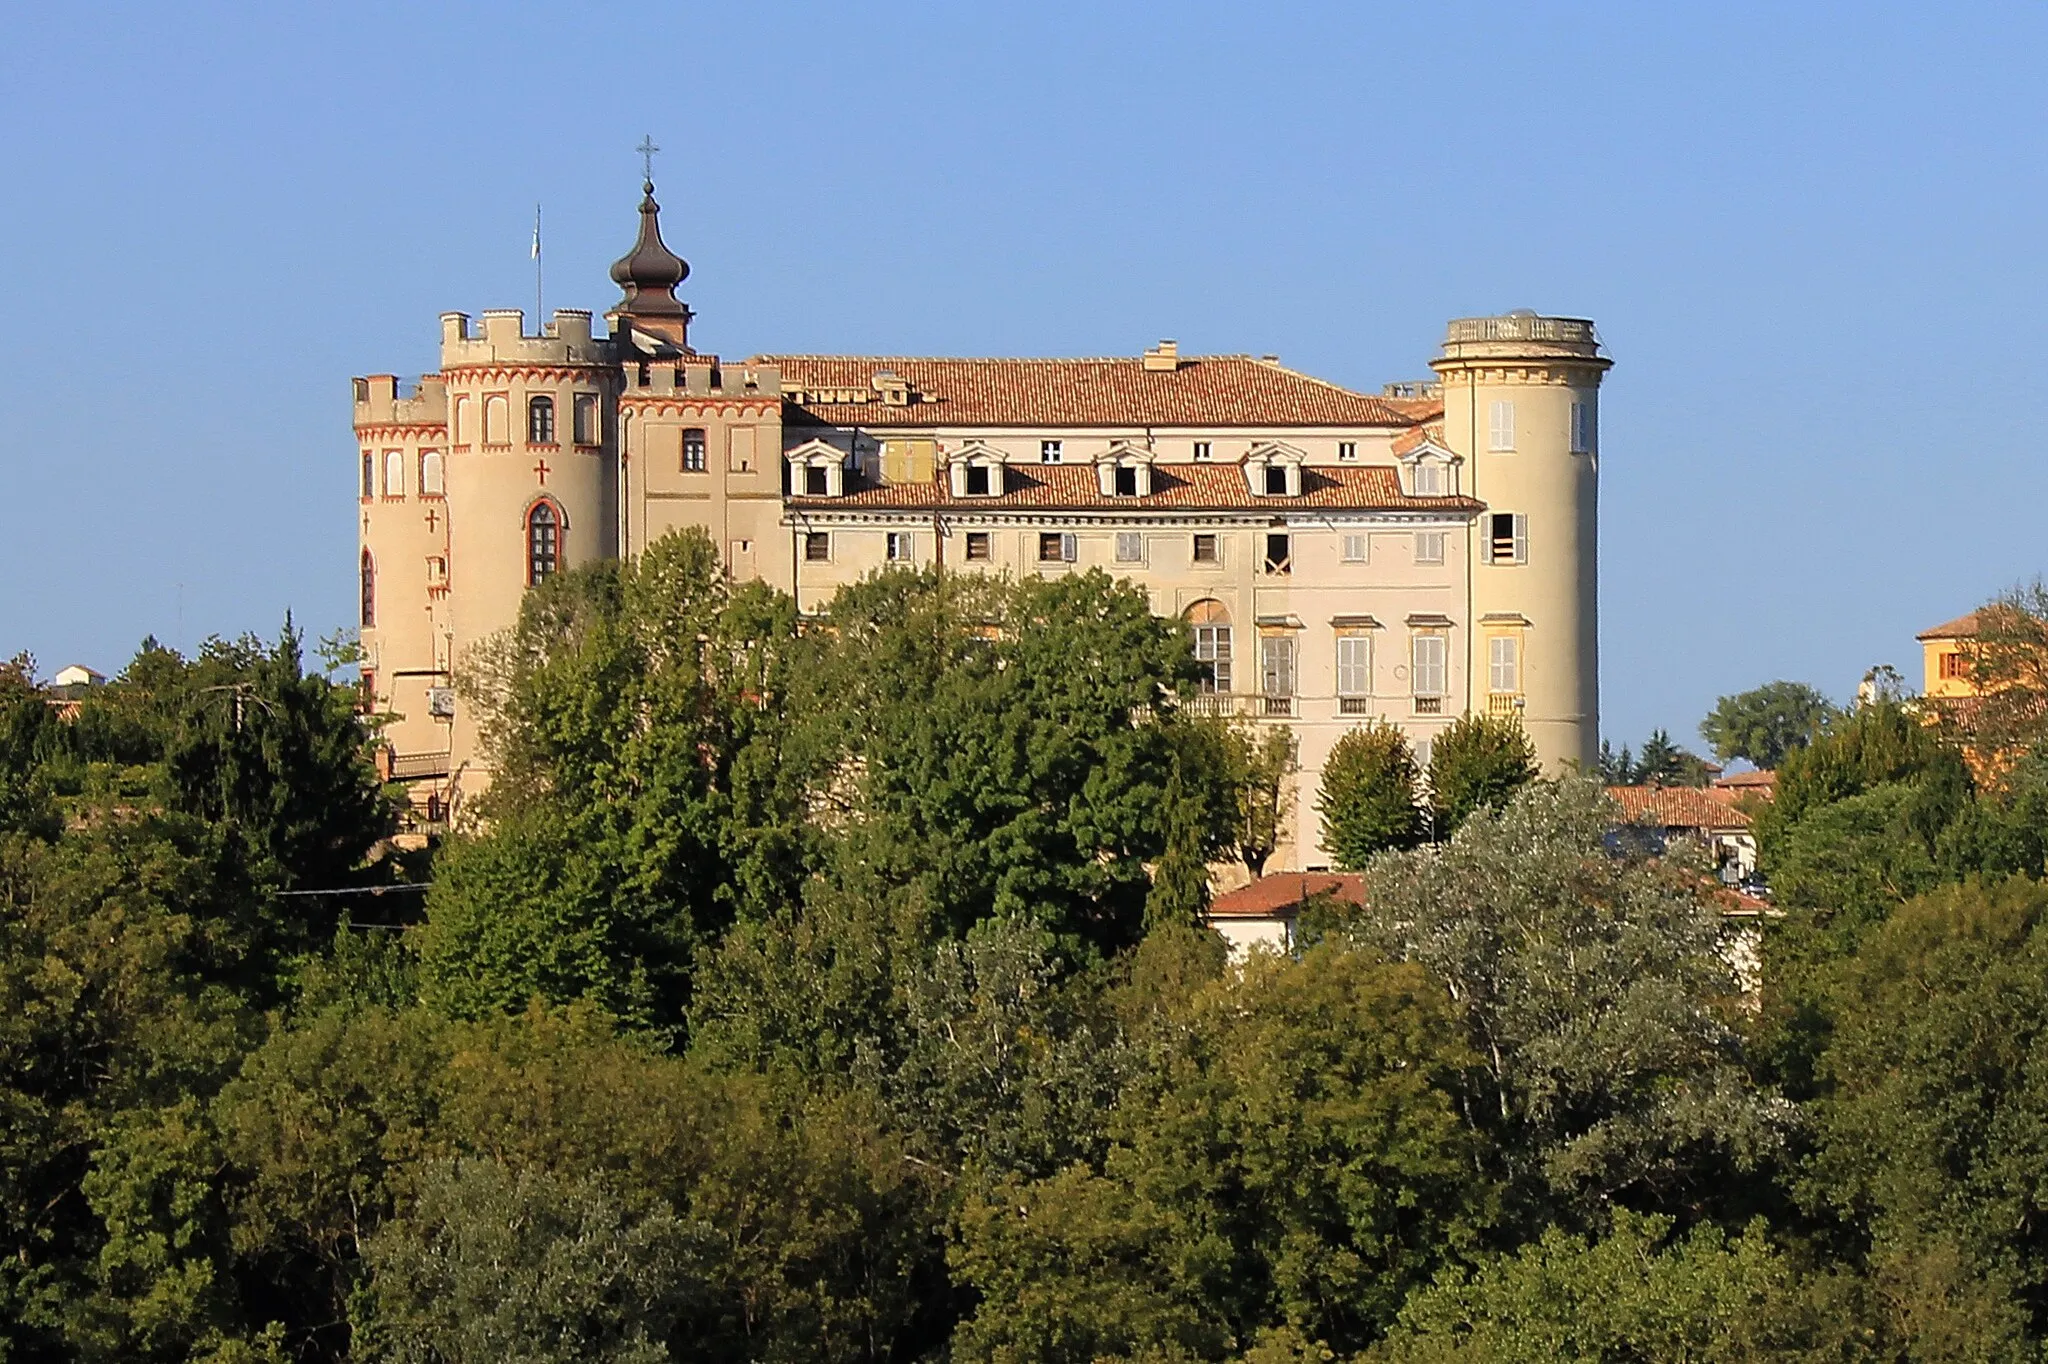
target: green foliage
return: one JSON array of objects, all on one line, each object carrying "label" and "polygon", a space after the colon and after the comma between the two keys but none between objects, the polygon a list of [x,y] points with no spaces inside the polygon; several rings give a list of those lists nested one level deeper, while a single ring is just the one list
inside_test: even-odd
[{"label": "green foliage", "polygon": [[1625,744],[1617,755],[1608,741],[1603,739],[1593,774],[1606,785],[1657,784],[1667,786],[1706,786],[1711,775],[1706,760],[1673,742],[1666,730],[1656,729],[1645,742],[1638,759]]},{"label": "green foliage", "polygon": [[1354,937],[1428,968],[1480,1062],[1460,1089],[1468,1118],[1492,1134],[1497,1165],[1530,1216],[1589,1216],[1615,1199],[1678,1210],[1712,1198],[1725,1170],[1754,1171],[1780,1147],[1786,1118],[1780,1104],[1747,1083],[1740,1039],[1727,1013],[1738,988],[1726,955],[1729,929],[1704,887],[1701,868],[1608,855],[1602,841],[1619,818],[1615,805],[1590,781],[1529,787],[1499,814],[1476,812],[1450,842],[1378,859],[1367,872],[1366,910],[1350,922]]},{"label": "green foliage", "polygon": [[1780,680],[1742,693],[1722,696],[1701,723],[1699,731],[1721,761],[1743,758],[1764,769],[1777,769],[1787,756],[1808,745],[1841,714],[1825,696],[1806,684]]},{"label": "green foliage", "polygon": [[541,1364],[655,1364],[673,1357],[665,1345],[694,1297],[693,1264],[704,1237],[663,1207],[631,1214],[596,1181],[540,1171],[515,1172],[487,1159],[437,1164],[425,1177],[419,1201],[407,1216],[387,1224],[364,1247],[371,1278],[355,1356],[401,1364],[492,1364],[509,1358]]},{"label": "green foliage", "polygon": [[1339,1349],[1357,1349],[1393,1317],[1406,1288],[1429,1274],[1446,1251],[1469,1240],[1490,1215],[1488,1188],[1472,1178],[1470,1139],[1447,1090],[1472,1058],[1452,1036],[1444,1006],[1418,969],[1387,965],[1373,955],[1325,944],[1296,961],[1264,957],[1171,1005],[1148,1040],[1149,1064],[1123,1091],[1111,1119],[1113,1142],[1099,1163],[1075,1164],[1045,1179],[996,1178],[972,1188],[961,1207],[953,1268],[981,1299],[954,1339],[956,1359],[1089,1361],[1107,1356],[1225,1359],[1267,1331],[1285,1326]]},{"label": "green foliage", "polygon": [[1422,813],[1418,798],[1418,769],[1404,733],[1392,724],[1377,720],[1350,730],[1335,743],[1325,761],[1319,807],[1322,818],[1322,842],[1343,868],[1362,868],[1372,856],[1387,849],[1411,847],[1423,838]]},{"label": "green foliage", "polygon": [[1179,762],[1174,765],[1164,796],[1166,815],[1165,847],[1153,873],[1151,888],[1146,901],[1146,924],[1148,929],[1164,924],[1196,924],[1209,905],[1209,874],[1203,854],[1205,843],[1202,813],[1198,800],[1188,793]]},{"label": "green foliage", "polygon": [[1878,1358],[1852,1314],[1854,1285],[1804,1280],[1792,1260],[1772,1246],[1760,1222],[1733,1239],[1711,1226],[1669,1243],[1670,1219],[1634,1216],[1620,1211],[1608,1235],[1592,1241],[1552,1228],[1518,1252],[1485,1262],[1475,1270],[1452,1269],[1409,1301],[1393,1334],[1369,1356],[1377,1364],[1620,1364],[1630,1361],[1807,1361]]},{"label": "green foliage", "polygon": [[1501,809],[1520,788],[1535,780],[1539,773],[1535,751],[1517,718],[1466,714],[1442,731],[1433,742],[1427,771],[1437,838],[1447,837],[1478,809]]}]

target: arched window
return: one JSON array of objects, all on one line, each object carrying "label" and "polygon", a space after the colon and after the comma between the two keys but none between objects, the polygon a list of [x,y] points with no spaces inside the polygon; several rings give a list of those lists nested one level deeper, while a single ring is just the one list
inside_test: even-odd
[{"label": "arched window", "polygon": [[465,447],[473,443],[474,437],[472,426],[470,406],[471,400],[467,395],[459,395],[454,398],[453,407],[452,434],[454,444],[459,447]]},{"label": "arched window", "polygon": [[560,565],[562,523],[558,512],[552,502],[542,501],[535,504],[528,514],[527,531],[529,566],[529,585],[536,585],[557,571]]},{"label": "arched window", "polygon": [[402,496],[404,492],[404,460],[402,451],[386,451],[384,459],[384,481],[383,492],[386,497],[395,497]]},{"label": "arched window", "polygon": [[706,457],[706,432],[702,429],[691,428],[684,430],[682,437],[682,471],[703,471],[707,468]]},{"label": "arched window", "polygon": [[1232,691],[1233,635],[1227,612],[1221,603],[1213,599],[1204,599],[1190,606],[1184,616],[1191,629],[1195,657],[1205,670],[1199,687],[1203,693],[1226,695]]},{"label": "arched window", "polygon": [[534,444],[556,444],[555,406],[552,397],[536,396],[529,400],[529,427],[528,442]]},{"label": "arched window", "polygon": [[361,459],[361,498],[368,499],[375,496],[375,457],[370,451],[364,450]]},{"label": "arched window", "polygon": [[420,459],[419,491],[422,496],[439,497],[445,495],[443,455],[438,451],[429,450],[422,453]]},{"label": "arched window", "polygon": [[371,552],[366,549],[361,553],[360,568],[360,624],[364,627],[375,627],[375,566]]}]

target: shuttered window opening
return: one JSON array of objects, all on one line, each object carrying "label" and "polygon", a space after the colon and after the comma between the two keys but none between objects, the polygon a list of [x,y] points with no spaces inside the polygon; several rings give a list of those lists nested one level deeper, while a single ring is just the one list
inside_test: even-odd
[{"label": "shuttered window opening", "polygon": [[1519,661],[1519,642],[1514,636],[1495,636],[1489,640],[1489,691],[1499,694],[1512,694],[1521,691]]},{"label": "shuttered window opening", "polygon": [[1512,401],[1495,400],[1490,407],[1489,450],[1497,452],[1513,451],[1516,447],[1515,416],[1515,405]]},{"label": "shuttered window opening", "polygon": [[1441,698],[1447,691],[1447,640],[1442,634],[1424,634],[1415,636],[1412,641],[1411,666],[1411,690],[1415,697]]},{"label": "shuttered window opening", "polygon": [[1527,561],[1527,519],[1524,513],[1490,513],[1486,519],[1485,560],[1493,564],[1521,564]]},{"label": "shuttered window opening", "polygon": [[1360,714],[1366,711],[1365,703],[1372,693],[1372,656],[1370,635],[1339,635],[1336,640],[1336,680],[1340,714]]}]

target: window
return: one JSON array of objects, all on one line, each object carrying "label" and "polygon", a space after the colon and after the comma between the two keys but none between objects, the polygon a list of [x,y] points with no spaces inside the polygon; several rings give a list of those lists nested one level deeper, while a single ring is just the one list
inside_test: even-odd
[{"label": "window", "polygon": [[1221,560],[1219,538],[1216,534],[1211,533],[1193,535],[1192,560],[1196,563],[1220,564]]},{"label": "window", "polygon": [[1041,462],[1050,464],[1063,462],[1063,442],[1057,439],[1041,440],[1041,450],[1040,454]]},{"label": "window", "polygon": [[601,427],[599,419],[598,400],[596,394],[580,393],[573,397],[573,438],[575,443],[581,445],[593,445],[601,442]]},{"label": "window", "polygon": [[1443,492],[1443,470],[1441,465],[1433,460],[1421,460],[1414,465],[1412,479],[1414,496],[1441,496]]},{"label": "window", "polygon": [[1422,531],[1415,534],[1414,562],[1418,564],[1441,564],[1445,562],[1445,552],[1446,534],[1442,531]]},{"label": "window", "polygon": [[914,550],[913,536],[908,532],[888,532],[886,539],[886,557],[891,562],[907,562],[913,558]]},{"label": "window", "polygon": [[1510,635],[1497,635],[1489,639],[1489,691],[1498,694],[1520,692],[1518,639]]},{"label": "window", "polygon": [[1486,557],[1488,562],[1498,564],[1518,564],[1526,562],[1527,542],[1526,515],[1517,513],[1491,513],[1486,518]]},{"label": "window", "polygon": [[1344,562],[1359,563],[1367,562],[1368,556],[1369,536],[1364,533],[1346,533],[1342,540],[1342,558]]},{"label": "window", "polygon": [[972,496],[986,496],[990,494],[990,469],[984,464],[970,464],[965,471],[964,485],[966,494]]},{"label": "window", "polygon": [[1353,441],[1339,441],[1337,448],[1337,454],[1340,461],[1356,460],[1357,456],[1357,444]]},{"label": "window", "polygon": [[1576,454],[1591,453],[1593,446],[1593,410],[1591,404],[1582,400],[1572,401],[1570,408],[1570,452]]},{"label": "window", "polygon": [[374,559],[367,549],[362,552],[360,560],[360,625],[366,628],[375,627],[375,572]]},{"label": "window", "polygon": [[1264,699],[1263,713],[1270,715],[1291,713],[1296,687],[1295,669],[1296,655],[1296,640],[1290,635],[1267,635],[1262,640],[1262,695]]},{"label": "window", "polygon": [[706,468],[706,435],[704,429],[690,428],[683,431],[681,466],[684,472],[703,472]]},{"label": "window", "polygon": [[555,405],[552,397],[536,396],[529,400],[528,443],[546,445],[556,443]]},{"label": "window", "polygon": [[1273,533],[1265,536],[1265,550],[1264,571],[1269,574],[1285,575],[1291,573],[1291,537],[1284,533]]},{"label": "window", "polygon": [[1141,563],[1144,558],[1144,543],[1142,534],[1130,532],[1118,532],[1115,538],[1115,561],[1121,563]]},{"label": "window", "polygon": [[384,458],[384,481],[383,492],[386,497],[399,497],[404,495],[404,459],[402,451],[386,451]]},{"label": "window", "polygon": [[1041,563],[1064,562],[1074,562],[1077,557],[1077,539],[1072,533],[1040,532],[1038,547],[1038,559]]},{"label": "window", "polygon": [[1232,688],[1233,636],[1227,615],[1219,601],[1205,600],[1191,606],[1185,616],[1192,629],[1194,656],[1204,670],[1198,686],[1204,695],[1229,694]]},{"label": "window", "polygon": [[439,497],[445,495],[444,467],[443,456],[440,451],[423,451],[420,457],[419,492],[424,496]]},{"label": "window", "polygon": [[803,490],[806,496],[828,496],[828,470],[821,466],[809,465],[804,467]]},{"label": "window", "polygon": [[1962,679],[1968,676],[1965,657],[1961,652],[1947,652],[1939,656],[1938,671],[1939,678],[1946,680]]},{"label": "window", "polygon": [[1371,637],[1364,634],[1343,634],[1336,638],[1336,682],[1340,714],[1352,715],[1369,713],[1368,703],[1372,690],[1371,657]]},{"label": "window", "polygon": [[474,440],[470,410],[471,399],[465,395],[457,395],[453,403],[452,434],[454,444],[459,447],[468,447]]},{"label": "window", "polygon": [[445,583],[447,576],[447,561],[445,557],[439,556],[429,556],[426,561],[426,575],[430,584],[438,584]]},{"label": "window", "polygon": [[820,532],[808,532],[803,535],[803,559],[808,562],[825,562],[830,560],[830,538],[828,533]]},{"label": "window", "polygon": [[361,496],[367,499],[375,496],[375,481],[376,475],[375,456],[368,450],[362,452],[361,463]]},{"label": "window", "polygon": [[968,532],[966,536],[966,558],[971,561],[992,561],[992,540],[990,532]]},{"label": "window", "polygon": [[509,398],[503,394],[486,395],[484,403],[484,427],[483,440],[486,445],[504,445],[509,443]]},{"label": "window", "polygon": [[537,585],[559,570],[560,560],[562,523],[553,503],[542,501],[534,505],[527,517],[527,532],[529,567],[529,585]]},{"label": "window", "polygon": [[1496,400],[1490,406],[1489,450],[1499,452],[1515,450],[1515,407],[1512,401]]},{"label": "window", "polygon": [[1138,495],[1137,468],[1120,466],[1114,470],[1113,484],[1114,494],[1118,496],[1133,497]]},{"label": "window", "polygon": [[1411,692],[1417,698],[1439,699],[1447,692],[1447,639],[1442,633],[1417,634],[1412,640],[1411,673]]},{"label": "window", "polygon": [[1264,469],[1263,480],[1264,492],[1268,495],[1283,496],[1288,494],[1288,483],[1287,470],[1284,466],[1269,465]]},{"label": "window", "polygon": [[1206,461],[1212,459],[1212,441],[1193,441],[1193,458],[1197,461]]}]

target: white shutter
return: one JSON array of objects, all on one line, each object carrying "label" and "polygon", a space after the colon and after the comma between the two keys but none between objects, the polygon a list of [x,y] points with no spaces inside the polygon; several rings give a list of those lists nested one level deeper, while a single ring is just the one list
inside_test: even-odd
[{"label": "white shutter", "polygon": [[1442,635],[1417,635],[1412,641],[1412,692],[1418,696],[1441,696],[1446,692],[1445,676],[1446,642]]},{"label": "white shutter", "polygon": [[1269,697],[1292,697],[1295,689],[1294,640],[1291,636],[1268,636],[1263,640],[1264,694]]},{"label": "white shutter", "polygon": [[1063,561],[1071,563],[1077,560],[1077,545],[1076,536],[1072,533],[1063,533],[1061,537],[1061,556]]},{"label": "white shutter", "polygon": [[1343,559],[1347,562],[1363,563],[1368,560],[1369,539],[1365,533],[1351,533],[1345,535],[1343,541]]},{"label": "white shutter", "polygon": [[1512,520],[1513,540],[1513,563],[1527,563],[1527,514],[1515,513]]},{"label": "white shutter", "polygon": [[1519,693],[1518,641],[1512,636],[1493,636],[1489,642],[1489,690],[1495,693]]},{"label": "white shutter", "polygon": [[1589,404],[1583,401],[1574,401],[1570,408],[1570,453],[1589,453],[1591,444],[1591,409]]},{"label": "white shutter", "polygon": [[1489,449],[1495,451],[1511,451],[1515,449],[1515,409],[1512,401],[1496,400],[1490,405],[1490,434]]},{"label": "white shutter", "polygon": [[1368,696],[1371,692],[1370,637],[1365,635],[1345,635],[1337,637],[1337,692],[1340,697]]}]

